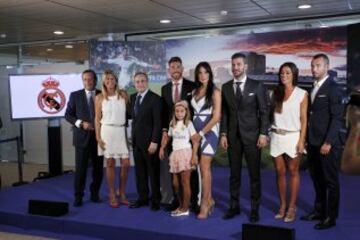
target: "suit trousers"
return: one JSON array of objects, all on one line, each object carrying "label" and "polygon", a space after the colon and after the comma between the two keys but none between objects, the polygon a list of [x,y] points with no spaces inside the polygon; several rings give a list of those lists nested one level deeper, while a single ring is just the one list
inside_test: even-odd
[{"label": "suit trousers", "polygon": [[103,175],[103,156],[98,156],[97,149],[97,143],[94,136],[93,138],[90,138],[89,144],[85,147],[75,147],[75,177],[74,181],[75,197],[83,198],[86,181],[87,172],[89,164],[89,159],[91,159],[92,169],[92,182],[90,186],[90,191],[92,195],[98,195],[101,186]]},{"label": "suit trousers", "polygon": [[340,189],[339,184],[339,171],[341,152],[341,147],[337,146],[332,146],[329,154],[325,155],[321,154],[320,151],[321,146],[317,146],[309,145],[308,149],[309,151],[308,156],[308,160],[309,170],[313,183],[315,191],[316,197],[315,196],[314,210],[321,214],[324,218],[325,217],[337,218],[339,210]]},{"label": "suit trousers", "polygon": [[242,159],[244,153],[250,178],[250,187],[251,209],[258,209],[260,201],[261,193],[260,165],[260,155],[261,151],[256,147],[256,142],[249,144],[243,144],[239,136],[236,140],[229,144],[228,154],[230,169],[230,208],[239,208],[239,200],[241,181]]},{"label": "suit trousers", "polygon": [[134,146],[133,150],[135,166],[136,178],[136,184],[138,195],[138,200],[146,202],[149,200],[149,178],[150,180],[151,193],[150,200],[154,203],[160,203],[161,199],[160,186],[160,161],[158,157],[158,152],[152,155],[151,155],[145,150],[136,146]]}]

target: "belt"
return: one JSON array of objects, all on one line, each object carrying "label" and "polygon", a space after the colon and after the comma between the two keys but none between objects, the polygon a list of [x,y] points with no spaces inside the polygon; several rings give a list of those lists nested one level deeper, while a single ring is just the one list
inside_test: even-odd
[{"label": "belt", "polygon": [[273,132],[280,135],[284,135],[292,133],[296,133],[300,131],[291,131],[283,129],[273,129],[275,128],[271,129],[271,132]]},{"label": "belt", "polygon": [[119,124],[105,124],[107,123],[103,124],[102,125],[114,127],[124,127],[127,125],[125,124],[121,124],[123,125]]}]

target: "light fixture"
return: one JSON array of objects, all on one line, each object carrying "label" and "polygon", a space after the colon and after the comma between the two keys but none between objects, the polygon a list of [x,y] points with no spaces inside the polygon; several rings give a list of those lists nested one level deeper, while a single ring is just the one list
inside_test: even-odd
[{"label": "light fixture", "polygon": [[70,44],[68,44],[64,46],[66,47],[64,48],[71,49],[74,47],[74,46]]},{"label": "light fixture", "polygon": [[46,51],[48,52],[52,52],[54,50],[51,48],[47,48]]},{"label": "light fixture", "polygon": [[65,33],[63,31],[57,30],[53,32],[54,34],[58,35],[62,35]]},{"label": "light fixture", "polygon": [[228,11],[224,10],[221,10],[220,13],[220,15],[225,16],[228,14]]},{"label": "light fixture", "polygon": [[300,4],[296,7],[299,9],[308,9],[312,7],[310,4]]},{"label": "light fixture", "polygon": [[4,33],[2,33],[1,35],[0,33],[0,38],[6,38],[8,36]]},{"label": "light fixture", "polygon": [[167,19],[164,19],[160,20],[160,23],[164,24],[168,24],[171,23],[171,20]]},{"label": "light fixture", "polygon": [[6,68],[7,69],[13,69],[15,67],[11,65],[7,65]]}]

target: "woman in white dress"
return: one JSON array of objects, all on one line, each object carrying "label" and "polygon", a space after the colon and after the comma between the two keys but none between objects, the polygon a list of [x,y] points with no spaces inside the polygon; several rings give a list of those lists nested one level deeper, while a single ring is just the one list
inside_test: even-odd
[{"label": "woman in white dress", "polygon": [[110,70],[106,70],[103,75],[102,84],[102,93],[96,96],[95,117],[96,136],[98,143],[98,150],[99,154],[104,156],[106,163],[106,174],[109,192],[109,203],[112,208],[119,208],[119,203],[116,197],[115,182],[115,159],[119,158],[121,159],[120,180],[119,195],[120,195],[120,204],[128,205],[129,203],[126,198],[125,193],[125,187],[127,179],[129,166],[129,152],[126,135],[128,97],[127,92],[118,88],[118,80],[116,74]]},{"label": "woman in white dress", "polygon": [[[298,69],[294,63],[290,62],[283,63],[279,70],[279,84],[274,91],[272,98],[272,127],[270,147],[270,153],[274,160],[277,176],[277,180],[280,202],[280,207],[278,212],[275,216],[276,219],[282,219],[286,222],[294,221],[296,216],[296,204],[300,181],[299,170],[300,157],[304,150],[307,122],[308,95],[306,91],[296,86],[298,78]],[[290,175],[290,199],[287,207],[286,194],[286,165]]]}]

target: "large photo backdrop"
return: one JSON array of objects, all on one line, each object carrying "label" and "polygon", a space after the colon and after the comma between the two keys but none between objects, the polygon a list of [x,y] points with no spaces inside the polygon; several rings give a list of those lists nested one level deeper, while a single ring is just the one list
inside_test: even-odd
[{"label": "large photo backdrop", "polygon": [[301,76],[299,82],[312,82],[311,76],[310,65],[311,57],[315,54],[321,52],[327,54],[330,58],[330,65],[331,69],[330,74],[337,77],[338,81],[346,83],[346,70],[347,40],[346,27],[338,27],[334,28],[326,28],[275,32],[242,34],[226,36],[221,36],[209,38],[192,38],[166,41],[166,56],[168,60],[172,56],[180,56],[183,60],[183,64],[185,68],[185,77],[193,79],[194,70],[197,63],[201,61],[209,61],[215,74],[215,79],[218,84],[222,84],[231,78],[231,66],[230,59],[232,54],[236,52],[245,52],[248,54],[249,66],[248,74],[254,79],[271,82],[277,82],[277,77],[278,69],[283,62],[290,61],[294,62],[299,68]]}]

